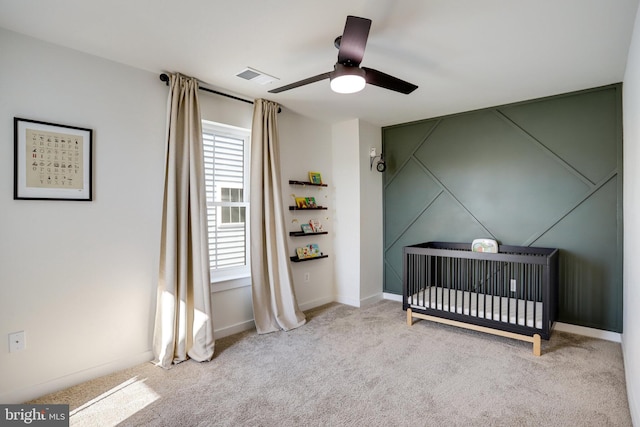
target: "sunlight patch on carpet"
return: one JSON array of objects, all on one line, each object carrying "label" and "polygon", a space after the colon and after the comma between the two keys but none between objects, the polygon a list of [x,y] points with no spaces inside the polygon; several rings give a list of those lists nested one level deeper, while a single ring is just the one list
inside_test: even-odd
[{"label": "sunlight patch on carpet", "polygon": [[91,421],[94,420],[99,424],[99,420],[104,419],[104,414],[109,412],[109,418],[118,422],[122,422],[134,414],[162,397],[145,384],[147,378],[141,379],[136,376],[114,387],[70,412],[70,417],[71,425],[91,425]]}]

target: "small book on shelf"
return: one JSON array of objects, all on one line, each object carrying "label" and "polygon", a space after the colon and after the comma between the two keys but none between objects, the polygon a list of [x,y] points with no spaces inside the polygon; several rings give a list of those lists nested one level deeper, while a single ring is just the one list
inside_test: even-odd
[{"label": "small book on shelf", "polygon": [[313,233],[313,230],[310,224],[304,223],[302,224],[301,225],[301,230],[305,233]]},{"label": "small book on shelf", "polygon": [[296,252],[299,259],[304,259],[309,257],[309,251],[307,246],[303,246],[305,247],[300,247],[296,248]]},{"label": "small book on shelf", "polygon": [[310,258],[317,257],[321,255],[318,245],[316,243],[296,248],[296,253],[299,259],[305,259]]},{"label": "small book on shelf", "polygon": [[309,174],[309,180],[312,184],[316,184],[318,185],[322,184],[322,180],[321,175],[319,172],[314,172],[310,171]]},{"label": "small book on shelf", "polygon": [[313,219],[309,221],[309,224],[313,232],[317,232],[316,233],[325,231],[323,229],[323,228],[322,224],[317,220]]},{"label": "small book on shelf", "polygon": [[306,204],[308,208],[316,208],[318,207],[316,201],[314,197],[306,197]]},{"label": "small book on shelf", "polygon": [[309,251],[311,255],[311,257],[316,257],[321,255],[318,244],[313,243],[313,244],[308,245],[309,247]]}]

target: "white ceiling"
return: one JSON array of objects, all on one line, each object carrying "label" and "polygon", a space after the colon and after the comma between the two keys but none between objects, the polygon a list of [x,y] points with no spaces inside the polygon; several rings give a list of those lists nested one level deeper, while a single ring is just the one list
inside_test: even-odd
[{"label": "white ceiling", "polygon": [[[383,126],[588,88],[622,81],[637,8],[638,0],[227,0],[0,0],[0,27],[157,73],[179,72],[196,77],[211,87],[250,99],[265,98],[278,102],[287,109],[328,122],[357,118]],[[407,96],[370,85],[358,94],[342,95],[331,92],[327,80],[278,94],[267,93],[270,89],[332,70],[338,55],[332,41],[343,32],[346,17],[351,14],[373,20],[362,66],[374,68],[418,85],[419,89]],[[281,80],[266,87],[234,76],[248,66],[277,77]]]}]

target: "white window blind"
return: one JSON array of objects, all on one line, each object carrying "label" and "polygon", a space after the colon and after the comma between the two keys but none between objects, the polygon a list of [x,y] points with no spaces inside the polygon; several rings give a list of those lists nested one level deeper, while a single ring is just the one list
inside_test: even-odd
[{"label": "white window blind", "polygon": [[249,241],[249,196],[248,192],[249,172],[249,152],[250,135],[248,130],[203,121],[203,137],[208,219],[208,241],[212,281],[219,281],[250,276],[248,245]]}]

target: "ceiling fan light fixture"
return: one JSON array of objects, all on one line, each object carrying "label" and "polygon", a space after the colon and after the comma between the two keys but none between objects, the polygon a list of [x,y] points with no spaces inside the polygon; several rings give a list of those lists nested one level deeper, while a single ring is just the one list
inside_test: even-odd
[{"label": "ceiling fan light fixture", "polygon": [[359,92],[364,88],[366,83],[365,78],[365,71],[359,67],[347,66],[339,63],[335,65],[334,71],[331,73],[330,80],[330,84],[331,88],[334,92],[346,94]]},{"label": "ceiling fan light fixture", "polygon": [[372,20],[364,18],[348,15],[343,34],[336,39],[334,44],[338,50],[338,59],[334,66],[334,70],[311,77],[267,91],[271,93],[279,93],[330,78],[330,88],[336,93],[354,93],[363,89],[367,84],[404,94],[408,94],[416,90],[418,86],[377,70],[360,66],[364,53]]}]

